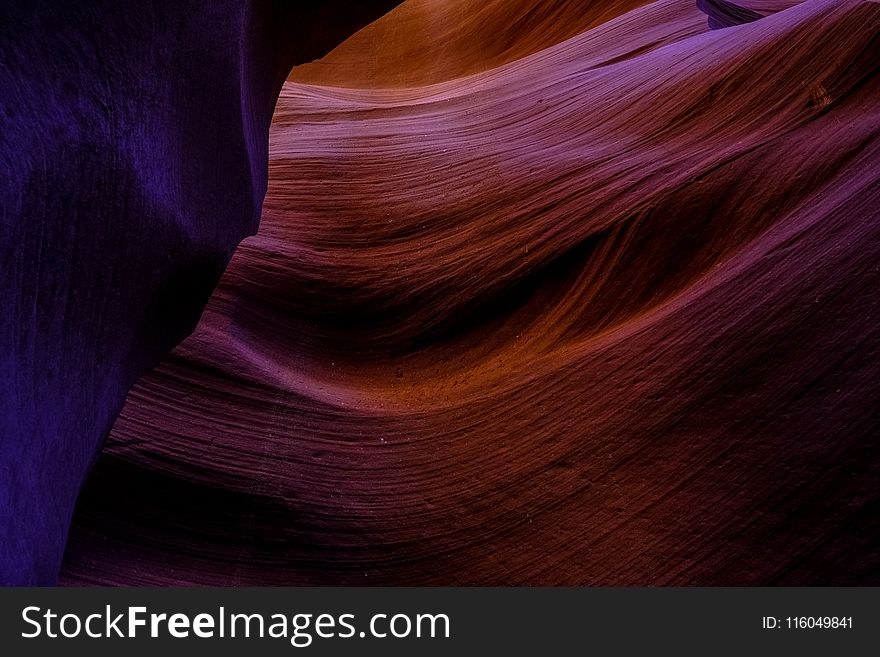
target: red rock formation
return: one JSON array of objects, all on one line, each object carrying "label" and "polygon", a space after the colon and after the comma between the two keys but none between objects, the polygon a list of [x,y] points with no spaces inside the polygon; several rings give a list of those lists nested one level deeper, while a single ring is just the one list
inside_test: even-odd
[{"label": "red rock formation", "polygon": [[[134,389],[79,510],[64,574],[67,583],[330,584],[848,584],[878,582],[878,433],[880,274],[880,5],[872,2],[811,0],[748,24],[711,32],[692,1],[662,0],[610,20],[586,15],[577,36],[520,33],[514,61],[497,49],[484,67],[480,47],[462,36],[463,67],[453,56],[439,69],[416,65],[405,80],[446,81],[436,86],[358,89],[287,83],[271,130],[270,181],[260,232],[238,250],[194,335]],[[371,82],[391,83],[403,46],[369,71]],[[354,62],[368,36],[362,32],[337,57]],[[317,65],[308,74],[347,82]]]},{"label": "red rock formation", "polygon": [[486,0],[476,3],[465,0],[408,0],[346,41],[323,59],[295,68],[288,79],[299,82],[346,87],[402,87],[440,82],[491,69],[547,48],[619,16],[649,0],[556,0],[540,2],[529,0]]}]

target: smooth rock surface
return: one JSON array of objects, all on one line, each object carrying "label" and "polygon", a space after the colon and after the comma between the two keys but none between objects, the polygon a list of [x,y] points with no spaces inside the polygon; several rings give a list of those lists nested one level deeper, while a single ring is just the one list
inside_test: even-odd
[{"label": "smooth rock surface", "polygon": [[[472,17],[456,14],[439,33],[462,35],[465,62],[401,36],[390,61],[368,66],[361,85],[326,62],[355,61],[366,31],[310,69],[306,81],[285,83],[271,129],[269,186],[260,231],[237,250],[194,334],[135,386],[80,503],[62,577],[68,584],[876,584],[880,582],[878,413],[880,374],[880,4],[858,0],[742,3],[765,18],[715,30],[693,0],[662,0],[641,6],[608,3],[570,36],[506,23],[500,11],[494,33],[515,43],[511,50],[487,46],[491,66],[479,59],[484,46],[468,41]],[[414,15],[408,3],[382,21],[390,34],[395,16]]]}]

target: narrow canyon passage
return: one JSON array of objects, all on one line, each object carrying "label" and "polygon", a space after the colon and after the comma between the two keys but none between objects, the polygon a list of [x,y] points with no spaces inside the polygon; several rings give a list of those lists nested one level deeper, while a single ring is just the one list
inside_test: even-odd
[{"label": "narrow canyon passage", "polygon": [[691,0],[527,3],[408,0],[322,58],[293,71],[283,86],[270,129],[268,186],[259,232],[238,247],[193,334],[135,385],[80,499],[61,576],[64,584],[725,585],[860,584],[880,582],[878,474],[880,267],[880,3],[863,1],[741,2],[754,15]]}]

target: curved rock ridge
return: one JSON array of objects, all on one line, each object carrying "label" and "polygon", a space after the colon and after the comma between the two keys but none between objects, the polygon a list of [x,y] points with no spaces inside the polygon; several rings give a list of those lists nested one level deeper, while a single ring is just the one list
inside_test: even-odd
[{"label": "curved rock ridge", "polygon": [[77,494],[133,382],[190,333],[239,240],[256,231],[267,180],[268,129],[279,90],[292,65],[319,57],[396,2],[352,0],[295,3],[255,1],[117,3],[102,0],[86,3],[43,1],[4,4],[0,11],[0,476],[0,584],[50,584],[56,581]]},{"label": "curved rock ridge", "polygon": [[476,3],[466,0],[409,0],[359,32],[321,59],[294,69],[288,78],[292,81],[319,85],[363,88],[400,87],[418,86],[446,81],[494,68],[542,50],[624,14],[634,8],[647,4],[649,0],[501,0],[486,0]]},{"label": "curved rock ridge", "polygon": [[260,230],[239,247],[192,336],[135,386],[80,502],[62,577],[67,584],[701,584],[877,584],[879,569],[877,398],[880,393],[880,268],[880,4],[854,0],[743,4],[767,17],[713,32],[694,1],[660,0],[552,44],[496,66],[468,50],[468,75],[408,87],[344,88],[287,82],[270,129],[269,185]]}]

